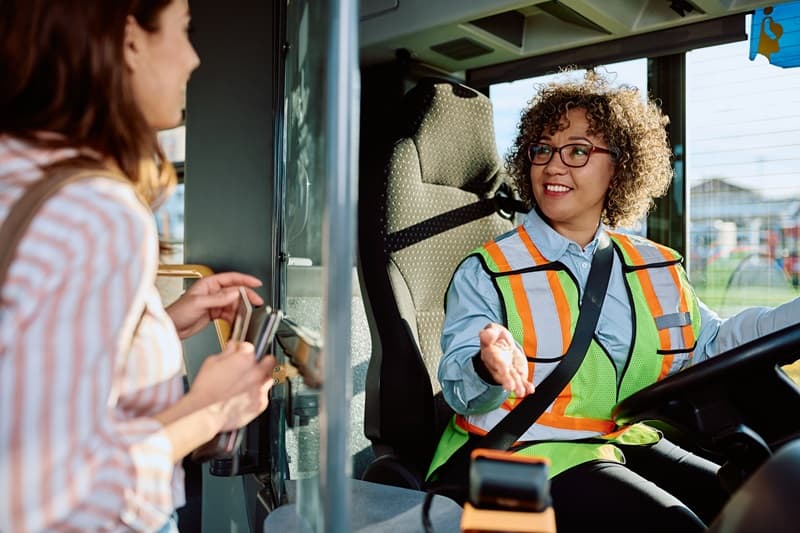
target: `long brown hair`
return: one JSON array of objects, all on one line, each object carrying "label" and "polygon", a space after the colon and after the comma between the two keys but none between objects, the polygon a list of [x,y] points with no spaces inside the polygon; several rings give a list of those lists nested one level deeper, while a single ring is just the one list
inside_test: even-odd
[{"label": "long brown hair", "polygon": [[[78,147],[92,149],[113,161],[129,178],[143,197],[152,204],[156,203],[175,181],[175,173],[159,146],[156,135],[134,100],[123,52],[126,19],[131,14],[146,31],[157,31],[160,14],[173,0],[0,0],[0,63],[4,70],[0,84],[0,133],[20,137],[42,147]],[[41,132],[53,132],[59,134],[42,136]]]}]

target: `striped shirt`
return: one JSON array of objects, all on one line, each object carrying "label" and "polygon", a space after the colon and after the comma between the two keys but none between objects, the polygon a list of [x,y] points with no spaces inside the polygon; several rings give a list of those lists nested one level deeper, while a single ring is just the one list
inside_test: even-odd
[{"label": "striped shirt", "polygon": [[[183,471],[171,462],[171,445],[155,415],[182,397],[181,344],[154,286],[158,257],[158,240],[151,211],[138,200],[131,186],[99,177],[67,185],[46,202],[26,232],[17,249],[0,296],[0,531],[7,533],[42,531],[155,531],[165,523],[175,508],[184,504]],[[40,166],[75,154],[70,150],[44,151],[6,136],[0,136],[0,222],[27,185],[41,177]]]}]

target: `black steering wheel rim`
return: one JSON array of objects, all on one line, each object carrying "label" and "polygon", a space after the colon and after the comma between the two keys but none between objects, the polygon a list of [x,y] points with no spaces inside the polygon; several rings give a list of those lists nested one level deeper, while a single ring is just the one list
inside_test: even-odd
[{"label": "black steering wheel rim", "polygon": [[691,437],[700,448],[727,456],[732,452],[723,444],[729,436],[747,434],[747,440],[762,442],[768,453],[785,443],[800,436],[800,389],[779,367],[795,361],[800,353],[800,325],[793,325],[754,340],[691,367],[639,391],[618,403],[611,416],[620,425],[650,420],[658,420]]}]

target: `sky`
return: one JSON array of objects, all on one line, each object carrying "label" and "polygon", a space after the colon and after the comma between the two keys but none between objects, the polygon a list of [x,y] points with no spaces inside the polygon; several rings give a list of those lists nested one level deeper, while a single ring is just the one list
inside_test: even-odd
[{"label": "sky", "polygon": [[[769,64],[765,57],[758,55],[754,61],[749,60],[749,40],[692,51],[687,54],[686,73],[687,80],[686,173],[690,186],[711,178],[724,178],[739,186],[758,189],[766,198],[800,197],[800,68],[785,69]],[[512,143],[521,111],[536,91],[535,85],[552,76],[491,86],[491,97],[495,112],[495,131],[499,154],[504,156]],[[642,59],[605,66],[606,71],[616,82],[635,85],[646,91],[646,60]]]}]

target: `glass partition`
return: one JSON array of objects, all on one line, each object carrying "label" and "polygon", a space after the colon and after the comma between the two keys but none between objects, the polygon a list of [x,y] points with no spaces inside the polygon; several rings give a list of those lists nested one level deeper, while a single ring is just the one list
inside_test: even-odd
[{"label": "glass partition", "polygon": [[[300,0],[287,3],[285,75],[284,206],[283,249],[286,257],[285,314],[300,325],[319,334],[323,341],[323,388],[309,388],[300,377],[291,378],[281,389],[287,404],[285,442],[286,485],[289,499],[295,499],[298,513],[314,531],[339,531],[347,528],[349,490],[344,484],[351,471],[350,460],[354,430],[364,439],[359,410],[363,411],[363,396],[350,403],[352,371],[361,353],[365,373],[370,338],[362,339],[367,325],[356,284],[352,278],[354,262],[356,166],[353,130],[358,102],[351,94],[357,90],[357,73],[355,31],[355,2],[319,2]],[[351,319],[351,306],[356,311],[356,326]],[[349,417],[358,417],[351,427]]]},{"label": "glass partition", "polygon": [[[285,182],[284,211],[285,221],[283,241],[287,256],[286,315],[302,325],[318,332],[322,326],[322,221],[325,187],[325,46],[313,46],[312,40],[323,43],[330,30],[326,2],[317,3],[301,0],[287,4],[287,51],[285,67]],[[319,391],[305,387],[301,378],[292,378],[286,394],[290,410],[286,417],[286,450],[289,479],[296,481],[289,484],[290,490],[295,490],[299,513],[308,520],[313,530],[318,531],[321,526],[322,513],[319,498],[319,462],[320,440],[319,413]]]}]

